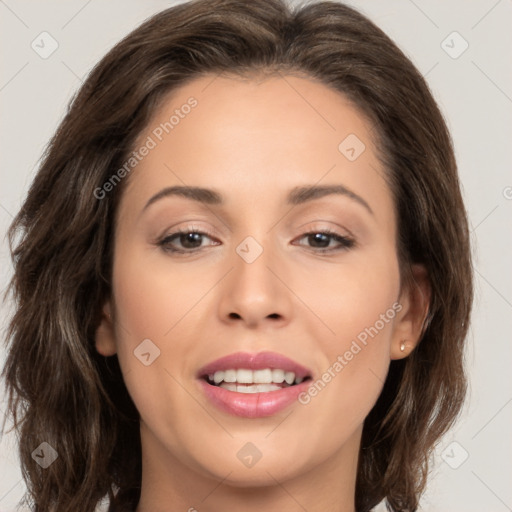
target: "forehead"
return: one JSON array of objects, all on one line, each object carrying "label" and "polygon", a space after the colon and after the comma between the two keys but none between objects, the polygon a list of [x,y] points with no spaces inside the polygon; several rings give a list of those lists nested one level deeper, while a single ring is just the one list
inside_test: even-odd
[{"label": "forehead", "polygon": [[199,185],[224,190],[229,200],[230,192],[268,200],[274,192],[288,190],[299,184],[340,183],[375,196],[389,195],[375,145],[373,127],[367,118],[341,93],[309,78],[287,75],[277,75],[258,79],[226,76],[207,75],[195,79],[169,94],[139,137],[135,149],[150,141],[152,148],[138,164],[130,177],[126,194],[149,197],[165,185]]}]

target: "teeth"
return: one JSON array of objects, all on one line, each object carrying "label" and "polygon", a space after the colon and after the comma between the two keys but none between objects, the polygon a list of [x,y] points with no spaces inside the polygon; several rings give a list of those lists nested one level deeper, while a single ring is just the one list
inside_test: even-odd
[{"label": "teeth", "polygon": [[232,383],[237,381],[237,371],[235,370],[226,370],[224,373],[224,382]]},{"label": "teeth", "polygon": [[266,384],[242,385],[237,385],[233,383],[221,383],[220,387],[230,391],[235,391],[241,393],[262,393],[274,391],[282,389],[280,386],[273,384]]},{"label": "teeth", "polygon": [[[281,369],[269,369],[251,370],[243,369],[230,369],[223,371],[217,371],[213,374],[208,375],[209,380],[217,385],[224,384],[258,384],[262,385],[279,384],[285,382],[289,385],[296,384],[300,384],[304,379],[295,376],[294,372],[285,371]],[[244,392],[255,392],[253,391],[246,391],[248,386],[244,386]]]},{"label": "teeth", "polygon": [[282,383],[284,380],[285,374],[284,370],[279,369],[275,369],[273,370],[272,371],[272,381],[276,383]]},{"label": "teeth", "polygon": [[274,381],[273,380],[272,375],[273,375],[272,370],[268,369],[265,369],[261,370],[256,370],[251,373],[253,373],[253,377],[254,383],[269,384]]},{"label": "teeth", "polygon": [[295,377],[295,373],[293,372],[285,372],[284,378],[286,382],[290,385],[291,385],[294,383]]},{"label": "teeth", "polygon": [[244,369],[238,369],[236,373],[236,381],[239,383],[251,384],[254,382],[253,379],[253,372],[252,370]]}]

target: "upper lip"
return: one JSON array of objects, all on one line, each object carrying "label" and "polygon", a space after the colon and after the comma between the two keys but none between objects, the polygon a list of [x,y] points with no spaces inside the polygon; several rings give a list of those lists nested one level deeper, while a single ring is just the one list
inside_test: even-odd
[{"label": "upper lip", "polygon": [[213,374],[217,371],[221,371],[229,369],[244,369],[259,370],[268,368],[273,369],[281,369],[285,371],[294,372],[296,378],[305,378],[311,375],[311,371],[298,363],[283,355],[278,353],[267,351],[254,354],[243,352],[239,352],[228,355],[211,362],[201,368],[196,375],[200,378]]}]

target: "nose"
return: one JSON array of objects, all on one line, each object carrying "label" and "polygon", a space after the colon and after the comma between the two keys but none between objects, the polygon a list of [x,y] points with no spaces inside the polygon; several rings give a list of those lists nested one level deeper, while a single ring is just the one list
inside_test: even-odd
[{"label": "nose", "polygon": [[219,314],[221,321],[231,324],[238,323],[252,329],[269,326],[283,327],[290,322],[293,312],[290,267],[280,258],[267,246],[261,246],[262,252],[256,259],[245,258],[243,252],[235,253],[233,257],[233,268],[222,282],[221,297],[219,304]]}]

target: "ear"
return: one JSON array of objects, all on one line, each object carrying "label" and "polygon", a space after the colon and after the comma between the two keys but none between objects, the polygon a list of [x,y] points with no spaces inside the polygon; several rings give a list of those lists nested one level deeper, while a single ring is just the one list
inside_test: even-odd
[{"label": "ear", "polygon": [[417,264],[411,266],[411,275],[407,283],[404,283],[399,302],[402,307],[396,317],[390,354],[390,359],[401,359],[407,357],[414,349],[420,341],[424,331],[424,326],[428,315],[431,296],[431,286],[427,271],[423,265]]},{"label": "ear", "polygon": [[113,356],[117,351],[114,327],[111,312],[111,307],[110,302],[107,301],[103,307],[100,323],[96,329],[95,338],[95,345],[97,352],[104,356]]}]

